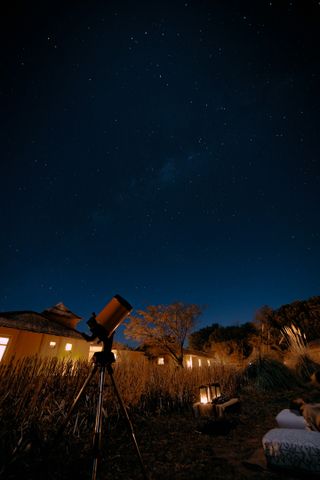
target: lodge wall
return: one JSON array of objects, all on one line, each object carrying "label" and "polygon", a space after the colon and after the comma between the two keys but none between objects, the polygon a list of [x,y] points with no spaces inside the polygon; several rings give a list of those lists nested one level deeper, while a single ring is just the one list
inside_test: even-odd
[{"label": "lodge wall", "polygon": [[66,337],[53,335],[42,333],[36,333],[25,330],[16,329],[4,327],[0,327],[0,337],[9,339],[1,361],[1,363],[8,363],[14,356],[15,360],[25,357],[36,355],[43,357],[56,357],[60,359],[66,358],[70,358],[74,360],[83,359],[88,359],[89,353],[89,344],[80,338]]}]

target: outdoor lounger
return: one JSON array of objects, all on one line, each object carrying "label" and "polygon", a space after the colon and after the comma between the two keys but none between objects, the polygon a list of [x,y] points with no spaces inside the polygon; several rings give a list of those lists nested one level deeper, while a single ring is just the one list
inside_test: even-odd
[{"label": "outdoor lounger", "polygon": [[284,428],[276,428],[267,432],[262,439],[262,443],[268,466],[273,467],[278,467],[316,473],[320,473],[320,432],[310,431],[302,429]]},{"label": "outdoor lounger", "polygon": [[316,473],[320,473],[320,432],[310,430],[303,416],[289,409],[284,409],[277,415],[276,420],[279,428],[275,428],[267,432],[262,439],[262,443],[268,466],[273,467],[278,467]]}]

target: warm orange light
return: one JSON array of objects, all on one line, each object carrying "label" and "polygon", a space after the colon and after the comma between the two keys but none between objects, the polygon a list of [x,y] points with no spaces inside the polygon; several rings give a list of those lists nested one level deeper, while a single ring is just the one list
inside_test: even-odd
[{"label": "warm orange light", "polygon": [[9,337],[0,337],[0,362],[5,352],[9,341]]},{"label": "warm orange light", "polygon": [[65,348],[66,351],[71,351],[72,349],[72,344],[70,343],[66,343]]},{"label": "warm orange light", "polygon": [[206,385],[203,385],[199,387],[200,395],[200,403],[205,404],[207,404],[210,400],[208,396],[208,389]]},{"label": "warm orange light", "polygon": [[209,385],[210,399],[210,400],[214,400],[220,397],[221,395],[221,387],[219,383],[214,383]]}]

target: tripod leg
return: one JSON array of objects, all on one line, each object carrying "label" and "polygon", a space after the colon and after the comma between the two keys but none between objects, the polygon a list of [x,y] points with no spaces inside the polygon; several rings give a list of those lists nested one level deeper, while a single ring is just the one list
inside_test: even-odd
[{"label": "tripod leg", "polygon": [[129,432],[130,431],[134,447],[136,451],[141,467],[142,472],[145,480],[150,480],[146,470],[140,451],[136,438],[134,431],[133,426],[124,403],[113,376],[112,366],[107,367],[110,378],[115,392],[126,421]]},{"label": "tripod leg", "polygon": [[82,386],[79,391],[72,404],[63,422],[59,428],[57,432],[53,442],[53,446],[55,446],[63,432],[72,414],[82,395],[86,387],[93,377],[97,370],[98,366],[94,364],[91,371],[88,375]]},{"label": "tripod leg", "polygon": [[99,391],[98,400],[96,412],[95,426],[94,430],[93,447],[93,454],[94,456],[92,472],[92,480],[96,480],[98,464],[101,457],[101,442],[102,420],[103,391],[105,380],[105,365],[100,366]]}]

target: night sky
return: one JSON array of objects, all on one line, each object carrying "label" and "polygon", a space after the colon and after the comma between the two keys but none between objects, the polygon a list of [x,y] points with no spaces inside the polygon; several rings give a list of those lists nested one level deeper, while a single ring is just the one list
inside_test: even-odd
[{"label": "night sky", "polygon": [[198,328],[217,322],[227,326],[253,320],[255,311],[264,304],[274,307],[320,294],[319,142],[320,72],[320,1],[195,1],[125,1],[31,2],[9,2],[1,17],[1,163],[0,310],[42,310],[61,301],[85,319],[102,308],[117,292],[137,308],[177,301],[199,304],[206,307]]}]

